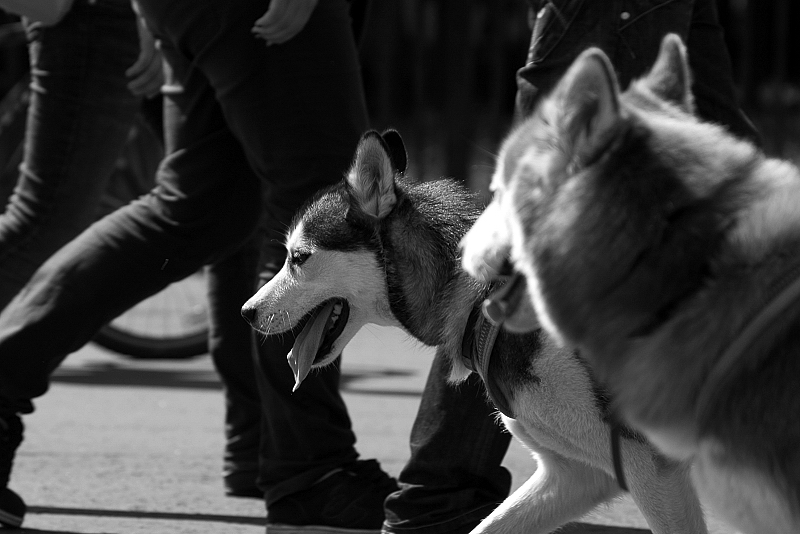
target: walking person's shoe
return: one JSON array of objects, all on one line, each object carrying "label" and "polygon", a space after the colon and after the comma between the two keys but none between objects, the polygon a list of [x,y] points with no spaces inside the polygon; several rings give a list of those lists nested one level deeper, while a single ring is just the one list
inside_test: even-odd
[{"label": "walking person's shoe", "polygon": [[0,524],[6,527],[20,527],[27,509],[23,500],[15,492],[8,488],[8,484],[16,450],[22,441],[23,425],[18,414],[0,416],[0,489]]},{"label": "walking person's shoe", "polygon": [[384,501],[387,496],[399,489],[396,480],[384,472],[376,460],[360,460],[330,472],[308,489],[287,496],[268,505],[266,534],[380,534],[384,518]]},{"label": "walking person's shoe", "polygon": [[223,479],[225,490],[225,494],[230,497],[256,498],[257,499],[264,500],[264,491],[258,488],[257,484],[258,472],[257,462],[252,464],[238,464],[234,466],[226,466],[228,468],[224,474]]}]

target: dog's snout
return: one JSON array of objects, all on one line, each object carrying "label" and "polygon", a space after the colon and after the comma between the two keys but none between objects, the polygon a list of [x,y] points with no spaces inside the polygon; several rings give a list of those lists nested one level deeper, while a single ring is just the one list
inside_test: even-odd
[{"label": "dog's snout", "polygon": [[249,324],[253,325],[256,320],[257,311],[256,307],[245,304],[241,309],[241,315]]}]

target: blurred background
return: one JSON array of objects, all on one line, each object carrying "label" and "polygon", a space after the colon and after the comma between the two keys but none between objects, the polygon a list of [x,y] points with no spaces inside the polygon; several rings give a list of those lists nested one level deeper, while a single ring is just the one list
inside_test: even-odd
[{"label": "blurred background", "polygon": [[[424,180],[447,176],[465,180],[475,190],[484,193],[498,144],[510,124],[516,85],[515,72],[525,61],[530,33],[527,23],[527,2],[520,0],[372,0],[361,27],[361,55],[369,109],[375,129],[394,127],[401,131],[410,151],[411,176]],[[718,0],[720,15],[726,34],[742,105],[760,129],[768,154],[800,160],[800,91],[799,34],[791,29],[800,26],[800,3],[796,0]],[[0,94],[5,94],[28,68],[24,37],[0,31]],[[0,21],[12,22],[16,19],[0,13]]]},{"label": "blurred background", "polygon": [[[527,2],[519,0],[390,0],[372,3],[362,42],[362,59],[370,113],[377,129],[392,125],[400,130],[410,146],[412,170],[427,179],[448,176],[464,179],[476,190],[484,192],[499,142],[510,124],[516,86],[515,72],[525,61],[530,33],[527,23]],[[741,103],[764,137],[765,150],[772,155],[800,160],[800,32],[800,3],[796,0],[717,0],[732,60]]]}]

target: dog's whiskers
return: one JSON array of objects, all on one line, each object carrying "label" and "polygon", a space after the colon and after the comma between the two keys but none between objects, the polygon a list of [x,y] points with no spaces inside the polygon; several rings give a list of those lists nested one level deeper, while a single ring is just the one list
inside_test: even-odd
[{"label": "dog's whiskers", "polygon": [[270,335],[274,319],[274,314],[270,314],[267,319],[266,323],[265,332],[266,335]]},{"label": "dog's whiskers", "polygon": [[278,310],[280,311],[270,313],[263,319],[258,328],[260,333],[265,336],[275,335],[291,329],[291,322],[288,310]]}]

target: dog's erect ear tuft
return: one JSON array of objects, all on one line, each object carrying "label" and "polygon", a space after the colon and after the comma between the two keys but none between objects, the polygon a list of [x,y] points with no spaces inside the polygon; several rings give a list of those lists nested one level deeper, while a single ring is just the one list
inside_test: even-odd
[{"label": "dog's erect ear tuft", "polygon": [[407,166],[407,152],[403,141],[400,135],[396,130],[389,129],[384,131],[381,135],[387,147],[396,171],[400,173],[405,173]]},{"label": "dog's erect ear tuft", "polygon": [[559,126],[568,144],[566,148],[572,162],[579,165],[591,160],[604,148],[615,131],[620,119],[619,89],[617,79],[610,62],[606,55],[600,49],[591,48],[581,54],[573,63],[556,87],[554,97],[560,110]]},{"label": "dog's erect ear tuft", "polygon": [[354,163],[346,178],[351,198],[351,207],[367,219],[376,220],[382,219],[390,213],[397,200],[395,190],[395,175],[396,171],[393,160],[386,142],[382,136],[377,131],[369,131],[362,136],[357,149]]},{"label": "dog's erect ear tuft", "polygon": [[691,76],[686,49],[679,36],[675,34],[667,34],[662,40],[658,56],[655,63],[644,80],[647,87],[657,96],[676,105],[684,111],[690,114],[694,114],[694,100],[691,91]]}]

